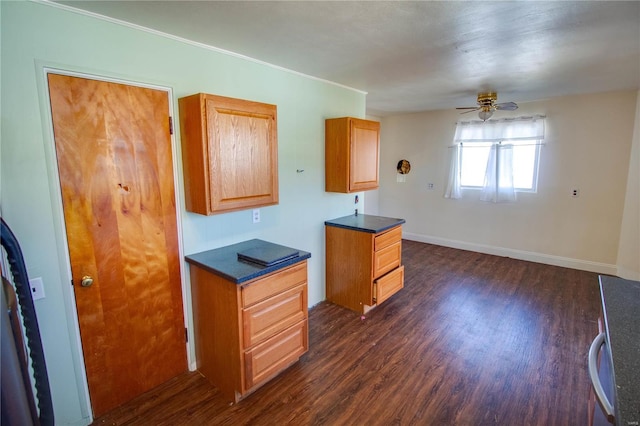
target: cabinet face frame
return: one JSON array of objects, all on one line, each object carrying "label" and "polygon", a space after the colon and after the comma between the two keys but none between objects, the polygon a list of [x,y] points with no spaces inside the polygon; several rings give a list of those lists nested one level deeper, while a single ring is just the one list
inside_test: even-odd
[{"label": "cabinet face frame", "polygon": [[200,93],[179,99],[181,138],[185,183],[186,210],[207,215],[279,204],[277,146],[277,106],[269,104]]}]

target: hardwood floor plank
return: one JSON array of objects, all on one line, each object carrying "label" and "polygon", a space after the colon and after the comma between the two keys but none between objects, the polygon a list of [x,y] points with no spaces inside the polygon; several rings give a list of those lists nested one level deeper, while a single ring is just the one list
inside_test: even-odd
[{"label": "hardwood floor plank", "polygon": [[405,288],[361,319],[358,314],[327,302],[320,303],[309,311],[309,352],[297,363],[239,403],[230,406],[210,383],[196,372],[180,376],[95,421],[94,425],[261,425],[284,424],[309,425],[432,425],[555,425],[586,424],[589,383],[586,365],[588,347],[597,330],[599,299],[597,274],[403,240]]}]

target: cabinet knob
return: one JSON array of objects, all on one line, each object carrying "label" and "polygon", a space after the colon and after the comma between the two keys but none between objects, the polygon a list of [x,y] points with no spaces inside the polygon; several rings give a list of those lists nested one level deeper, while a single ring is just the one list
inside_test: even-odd
[{"label": "cabinet knob", "polygon": [[81,286],[84,287],[90,287],[93,283],[94,281],[92,277],[87,275],[85,277],[84,275],[81,281]]}]

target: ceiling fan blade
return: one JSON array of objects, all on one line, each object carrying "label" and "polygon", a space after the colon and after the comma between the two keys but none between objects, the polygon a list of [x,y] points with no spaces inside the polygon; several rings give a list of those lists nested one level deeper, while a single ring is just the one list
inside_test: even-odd
[{"label": "ceiling fan blade", "polygon": [[456,109],[469,109],[476,110],[480,108],[478,107],[458,107]]},{"label": "ceiling fan blade", "polygon": [[[461,114],[464,114],[480,110],[481,108],[478,107],[478,108],[469,109],[470,110],[461,112]],[[456,108],[459,109],[467,109],[469,108]]]},{"label": "ceiling fan blade", "polygon": [[516,103],[512,102],[507,102],[503,103],[500,103],[495,105],[495,108],[498,110],[505,110],[512,111],[517,109],[518,107],[518,105]]}]

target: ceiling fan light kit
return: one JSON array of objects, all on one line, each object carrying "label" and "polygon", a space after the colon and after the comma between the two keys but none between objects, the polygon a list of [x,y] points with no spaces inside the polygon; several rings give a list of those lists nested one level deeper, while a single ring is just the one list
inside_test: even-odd
[{"label": "ceiling fan light kit", "polygon": [[497,92],[479,92],[477,98],[478,107],[460,107],[456,109],[467,109],[462,114],[475,111],[478,111],[478,116],[483,122],[492,117],[495,110],[505,110],[512,111],[518,108],[517,104],[513,102],[500,103],[496,103],[497,99]]},{"label": "ceiling fan light kit", "polygon": [[493,114],[493,112],[490,108],[486,107],[484,107],[478,112],[478,116],[481,120],[485,121],[490,118]]}]

